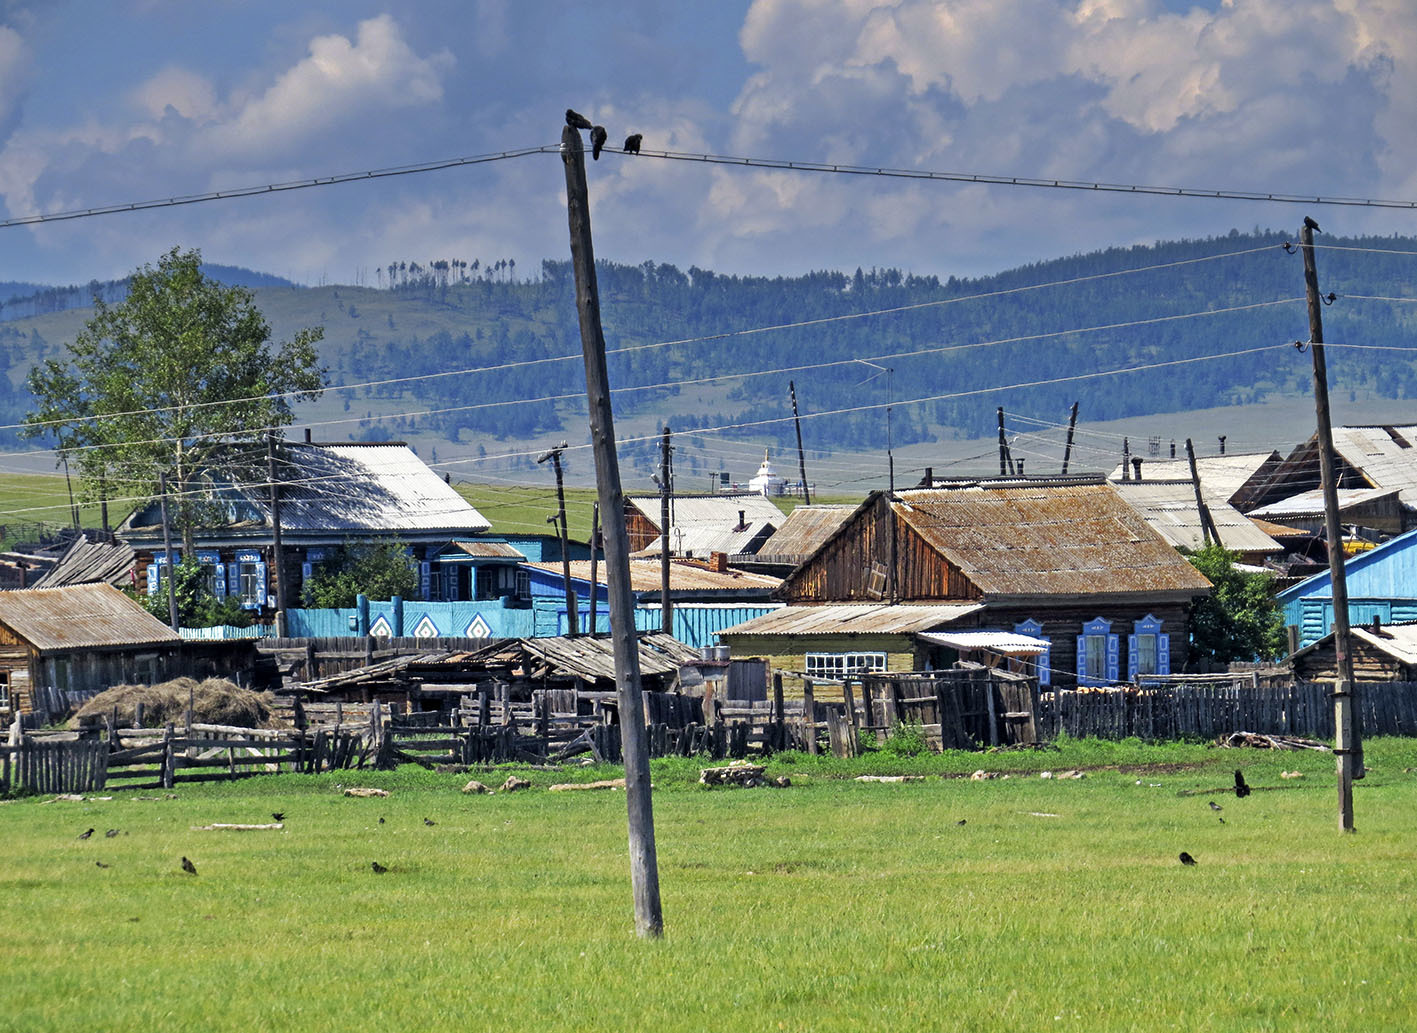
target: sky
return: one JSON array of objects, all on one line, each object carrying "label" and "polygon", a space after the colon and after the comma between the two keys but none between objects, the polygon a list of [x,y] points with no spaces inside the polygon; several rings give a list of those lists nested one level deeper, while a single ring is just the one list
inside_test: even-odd
[{"label": "sky", "polygon": [[[250,186],[558,143],[567,105],[606,125],[612,145],[636,131],[653,150],[1041,178],[1408,200],[1417,199],[1417,5],[1408,0],[728,0],[666,4],[659,0],[381,0],[0,0],[0,219]],[[1417,233],[1417,212],[1132,196],[767,170],[607,154],[589,167],[597,257],[766,275],[892,266],[921,275],[976,275],[1098,248],[1254,228],[1292,229],[1309,213],[1330,233]],[[562,164],[552,153],[424,174],[0,231],[0,278],[70,284],[121,276],[175,246],[200,248],[205,258],[311,282],[378,284],[378,269],[394,261],[515,259],[519,276],[569,256]]]}]

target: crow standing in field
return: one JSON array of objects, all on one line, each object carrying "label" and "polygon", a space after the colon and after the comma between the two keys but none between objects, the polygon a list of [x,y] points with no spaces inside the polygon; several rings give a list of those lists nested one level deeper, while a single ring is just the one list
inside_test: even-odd
[{"label": "crow standing in field", "polygon": [[1182,864],[1186,866],[1194,866],[1198,863],[1186,850],[1179,853],[1179,859]]},{"label": "crow standing in field", "polygon": [[117,837],[120,833],[120,829],[113,828],[106,831],[105,836],[107,838],[112,838]]},{"label": "crow standing in field", "polygon": [[105,869],[111,866],[101,861],[96,860],[95,863],[97,867],[101,869]]},{"label": "crow standing in field", "polygon": [[383,874],[387,872],[388,868],[382,865],[378,861],[371,862],[372,873],[379,874]]},{"label": "crow standing in field", "polygon": [[79,840],[87,840],[94,834],[95,829],[91,827],[76,837]]},{"label": "crow standing in field", "polygon": [[272,812],[271,816],[275,822],[283,822],[285,817],[284,812]]},{"label": "crow standing in field", "polygon": [[1251,789],[1246,782],[1240,769],[1236,769],[1234,773],[1235,791],[1237,798],[1243,798],[1251,794]]},{"label": "crow standing in field", "polygon": [[590,137],[592,144],[592,152],[593,160],[597,160],[608,138],[608,131],[602,126],[597,125],[592,128]]},{"label": "crow standing in field", "polygon": [[622,150],[628,154],[639,154],[642,141],[642,134],[636,133],[627,137],[624,143]]},{"label": "crow standing in field", "polygon": [[565,113],[565,120],[567,125],[578,130],[588,130],[594,128],[590,120],[572,109],[568,108]]},{"label": "crow standing in field", "polygon": [[435,821],[429,818],[425,817],[423,820],[425,825],[430,827],[436,825]]},{"label": "crow standing in field", "polygon": [[1210,808],[1214,811],[1219,811],[1223,810],[1223,807],[1213,801],[1209,801],[1208,804]]},{"label": "crow standing in field", "polygon": [[183,871],[191,875],[197,875],[197,871],[195,865],[185,855],[181,859],[181,866]]}]

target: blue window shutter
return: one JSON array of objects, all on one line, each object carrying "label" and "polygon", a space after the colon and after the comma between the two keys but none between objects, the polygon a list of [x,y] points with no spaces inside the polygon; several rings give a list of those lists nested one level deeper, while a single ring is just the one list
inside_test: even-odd
[{"label": "blue window shutter", "polygon": [[219,598],[224,598],[227,594],[227,586],[226,569],[225,565],[218,561],[214,565],[215,581],[214,579],[215,595]]},{"label": "blue window shutter", "polygon": [[1045,686],[1051,685],[1051,649],[1045,649],[1045,651],[1039,655],[1037,662],[1038,668],[1038,676],[1040,685]]},{"label": "blue window shutter", "polygon": [[154,561],[149,563],[146,569],[147,581],[147,595],[156,595],[159,588],[159,567],[158,562]]},{"label": "blue window shutter", "polygon": [[1157,634],[1157,674],[1170,674],[1169,634]]},{"label": "blue window shutter", "polygon": [[428,601],[430,598],[431,584],[431,564],[427,561],[420,561],[419,565],[420,577],[420,588],[423,601]]},{"label": "blue window shutter", "polygon": [[1076,666],[1077,680],[1080,685],[1088,684],[1087,673],[1086,646],[1086,636],[1078,636],[1076,640],[1077,644]]},{"label": "blue window shutter", "polygon": [[232,562],[227,565],[227,591],[228,595],[239,596],[241,592],[240,573],[240,566],[239,562]]},{"label": "blue window shutter", "polygon": [[302,580],[307,581],[312,577],[313,565],[310,561],[306,561],[301,564]]},{"label": "blue window shutter", "polygon": [[267,564],[263,562],[256,562],[256,574],[257,588],[251,608],[259,608],[264,603],[267,592]]},{"label": "blue window shutter", "polygon": [[1107,636],[1107,646],[1106,669],[1108,682],[1116,683],[1119,679],[1119,635],[1112,634]]},{"label": "blue window shutter", "polygon": [[1137,676],[1139,668],[1138,643],[1138,636],[1134,634],[1128,636],[1128,678],[1131,679]]}]

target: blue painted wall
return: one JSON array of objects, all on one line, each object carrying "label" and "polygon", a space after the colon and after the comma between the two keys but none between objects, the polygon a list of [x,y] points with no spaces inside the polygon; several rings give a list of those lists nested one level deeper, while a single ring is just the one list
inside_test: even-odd
[{"label": "blue painted wall", "polygon": [[[1345,564],[1345,577],[1349,599],[1350,624],[1368,624],[1376,617],[1385,624],[1417,620],[1417,530],[1394,538],[1367,552],[1348,559]],[[1304,647],[1327,635],[1333,620],[1331,575],[1325,571],[1279,593],[1277,599],[1283,609],[1285,623],[1299,627],[1299,647]]]},{"label": "blue painted wall", "polygon": [[[568,627],[564,597],[538,598],[530,608],[506,608],[498,601],[468,602],[442,602],[402,601],[401,635],[413,637],[488,637],[499,638],[564,636]],[[673,631],[676,638],[695,649],[718,644],[718,631],[776,610],[778,605],[715,605],[686,603],[674,606]],[[288,634],[292,637],[351,637],[363,634],[358,608],[341,609],[294,609],[287,612]],[[377,635],[385,625],[391,630],[384,634],[398,633],[399,607],[392,602],[368,602],[368,623]],[[659,606],[636,608],[635,621],[637,630],[657,630],[662,616]],[[603,604],[597,610],[597,631],[610,632],[608,611]],[[485,636],[470,628],[479,618],[487,629]],[[583,631],[588,621],[589,612],[583,609],[580,618]]]}]

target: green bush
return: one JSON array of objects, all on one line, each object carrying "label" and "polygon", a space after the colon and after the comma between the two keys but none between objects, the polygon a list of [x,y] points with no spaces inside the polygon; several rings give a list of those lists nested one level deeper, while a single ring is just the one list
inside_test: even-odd
[{"label": "green bush", "polygon": [[923,727],[919,722],[911,721],[898,723],[891,731],[885,742],[881,746],[881,750],[896,757],[915,757],[928,752],[929,748]]}]

